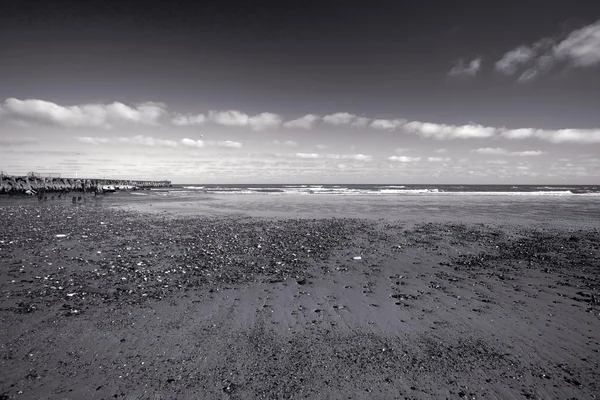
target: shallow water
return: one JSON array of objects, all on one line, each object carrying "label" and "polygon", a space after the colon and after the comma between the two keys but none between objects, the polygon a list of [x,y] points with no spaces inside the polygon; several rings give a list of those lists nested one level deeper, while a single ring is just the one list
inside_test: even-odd
[{"label": "shallow water", "polygon": [[218,195],[193,195],[188,197],[155,199],[151,197],[131,196],[145,201],[127,201],[124,197],[122,205],[138,211],[151,212],[166,212],[178,215],[189,215],[238,214],[255,217],[294,218],[353,218],[382,219],[415,223],[424,222],[443,221],[523,224],[527,223],[557,225],[574,228],[600,227],[600,198],[571,196],[565,197],[533,196],[529,197],[507,196],[439,196],[435,195],[403,196],[300,196]]}]

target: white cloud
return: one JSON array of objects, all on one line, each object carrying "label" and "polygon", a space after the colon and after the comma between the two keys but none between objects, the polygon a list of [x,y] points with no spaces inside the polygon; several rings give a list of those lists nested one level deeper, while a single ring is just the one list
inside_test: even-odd
[{"label": "white cloud", "polygon": [[122,137],[116,138],[116,141],[120,143],[137,145],[141,145],[153,147],[155,146],[166,147],[177,147],[177,142],[172,140],[161,139],[140,135],[130,137]]},{"label": "white cloud", "polygon": [[82,143],[94,145],[105,144],[110,143],[110,139],[106,138],[92,137],[76,137],[76,141],[77,140]]},{"label": "white cloud", "polygon": [[281,118],[276,114],[267,112],[263,112],[248,119],[248,123],[253,129],[258,131],[278,127],[281,123]]},{"label": "white cloud", "polygon": [[494,136],[496,132],[496,128],[473,124],[459,126],[431,123],[414,121],[404,125],[404,127],[407,131],[416,133],[421,136],[429,138],[430,137],[440,140],[453,139],[482,138],[486,138]]},{"label": "white cloud", "polygon": [[20,100],[15,98],[8,98],[1,107],[3,116],[17,121],[58,126],[68,128],[84,127],[93,128],[110,128],[116,124],[124,123],[157,124],[160,117],[166,113],[166,106],[161,103],[145,102],[132,107],[119,102],[115,102],[108,104],[88,104],[69,106],[63,106],[52,102],[35,99]]},{"label": "white cloud", "polygon": [[285,141],[273,140],[272,142],[273,144],[278,146],[293,147],[297,147],[298,145],[298,143],[294,141],[290,140]]},{"label": "white cloud", "polygon": [[600,20],[594,23],[572,32],[561,40],[554,38],[543,38],[530,46],[522,45],[504,54],[502,58],[495,63],[495,69],[505,75],[510,76],[518,74],[517,82],[522,83],[531,82],[560,63],[570,67],[590,67],[600,64]]},{"label": "white cloud", "polygon": [[295,157],[299,158],[308,159],[314,159],[319,158],[319,154],[313,153],[297,153],[296,152]]},{"label": "white cloud", "polygon": [[356,154],[336,154],[328,153],[330,154],[307,153],[296,153],[295,156],[296,158],[311,159],[320,159],[343,160],[350,160],[364,162],[368,162],[372,160],[372,155]]},{"label": "white cloud", "polygon": [[451,160],[450,158],[434,157],[428,157],[427,161],[428,160],[430,162],[446,162]]},{"label": "white cloud", "polygon": [[438,148],[440,149],[436,149],[435,152],[439,154],[444,154],[448,152],[448,150],[444,148]]},{"label": "white cloud", "polygon": [[522,128],[518,129],[513,129],[505,130],[500,134],[503,136],[509,139],[523,139],[528,138],[533,136],[535,132],[535,129],[529,128]]},{"label": "white cloud", "polygon": [[236,110],[220,111],[210,110],[208,113],[208,118],[212,121],[218,124],[226,126],[244,126],[248,125],[249,115]]},{"label": "white cloud", "polygon": [[510,152],[501,148],[491,148],[479,148],[471,151],[473,152],[485,155],[498,155],[521,156],[536,156],[544,154],[546,152],[535,150],[520,151]]},{"label": "white cloud", "polygon": [[315,146],[319,149],[324,150],[322,149],[326,149],[330,146],[323,144],[318,144]]},{"label": "white cloud", "polygon": [[533,150],[529,150],[527,151],[523,151],[511,152],[510,155],[519,156],[536,156],[541,155],[546,153],[542,151]]},{"label": "white cloud", "polygon": [[578,67],[588,67],[600,64],[600,20],[597,22],[574,31],[565,39],[559,43],[554,48],[554,53],[557,58],[566,60],[572,65]]},{"label": "white cloud", "polygon": [[502,58],[495,63],[495,69],[500,72],[506,75],[513,75],[521,65],[523,65],[527,63],[534,58],[536,54],[536,50],[527,46],[523,45],[516,48],[504,54]]},{"label": "white cloud", "polygon": [[372,156],[371,155],[357,154],[352,154],[354,155],[349,155],[349,158],[356,161],[370,161],[372,160]]},{"label": "white cloud", "polygon": [[538,150],[513,151],[510,151],[497,147],[494,148],[490,147],[483,147],[483,148],[472,150],[473,153],[477,153],[481,154],[499,156],[505,155],[508,156],[519,156],[523,157],[534,156],[538,156],[546,153],[545,152]]},{"label": "white cloud", "polygon": [[396,162],[407,163],[413,162],[417,162],[421,160],[421,158],[419,157],[398,156],[391,156],[387,158],[389,159],[388,160]]},{"label": "white cloud", "polygon": [[558,130],[536,130],[535,136],[541,139],[554,143],[561,143],[565,142],[589,144],[590,143],[600,143],[600,129],[560,129]]},{"label": "white cloud", "polygon": [[248,126],[257,131],[263,130],[276,127],[281,124],[281,118],[277,114],[266,112],[261,113],[254,116],[249,116],[248,114],[235,110],[218,111],[212,110],[208,112],[208,119],[220,125],[236,127],[243,127]]},{"label": "white cloud", "polygon": [[206,117],[202,114],[194,115],[188,115],[176,114],[171,121],[174,125],[179,126],[201,125],[206,121]]},{"label": "white cloud", "polygon": [[600,129],[570,129],[548,130],[529,128],[523,128],[521,129],[508,129],[501,132],[501,136],[510,139],[522,139],[535,138],[553,143],[574,143],[585,144],[600,143]]},{"label": "white cloud", "polygon": [[327,115],[323,118],[324,122],[328,123],[329,124],[337,126],[340,125],[349,124],[354,121],[354,120],[357,116],[356,115],[345,112],[340,112],[328,115]]},{"label": "white cloud", "polygon": [[398,128],[404,125],[407,121],[403,119],[377,119],[373,121],[372,121],[370,125],[371,128],[382,130],[393,130]]},{"label": "white cloud", "polygon": [[453,67],[448,73],[449,76],[454,77],[460,77],[458,76],[467,77],[471,77],[475,76],[480,69],[482,64],[482,61],[481,57],[477,57],[466,64],[463,59],[459,59]]},{"label": "white cloud", "polygon": [[486,147],[488,148],[480,148],[473,150],[473,152],[486,155],[504,155],[508,153],[505,149],[499,148],[492,148]]},{"label": "white cloud", "polygon": [[242,147],[242,143],[234,141],[230,141],[228,140],[226,141],[219,141],[214,144],[218,147],[233,148],[240,148]]},{"label": "white cloud", "polygon": [[242,143],[234,141],[212,141],[206,142],[199,140],[184,138],[179,141],[149,137],[141,135],[131,137],[117,137],[113,138],[103,137],[76,137],[76,140],[82,143],[94,145],[106,144],[113,145],[122,145],[120,144],[154,147],[167,147],[174,148],[180,145],[185,147],[198,148],[209,146],[231,148],[242,148]]},{"label": "white cloud", "polygon": [[184,146],[189,147],[195,147],[199,148],[204,147],[204,142],[201,140],[195,140],[187,138],[185,138],[181,140],[181,144]]},{"label": "white cloud", "polygon": [[297,119],[285,122],[283,126],[287,128],[295,128],[310,129],[313,125],[320,117],[314,114],[308,114],[304,116]]},{"label": "white cloud", "polygon": [[76,137],[76,140],[83,143],[95,145],[104,144],[122,144],[139,145],[153,147],[177,147],[178,143],[172,140],[155,138],[141,135],[130,137],[118,137],[114,138],[96,137]]},{"label": "white cloud", "polygon": [[363,161],[367,162],[372,160],[372,156],[368,155],[360,154],[327,154],[326,153],[325,158],[332,159],[342,159],[346,160]]}]

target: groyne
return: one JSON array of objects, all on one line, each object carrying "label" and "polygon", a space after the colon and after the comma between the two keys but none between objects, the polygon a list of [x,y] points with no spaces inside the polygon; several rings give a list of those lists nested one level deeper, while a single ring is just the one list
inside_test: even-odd
[{"label": "groyne", "polygon": [[170,187],[172,182],[167,180],[161,181],[138,180],[100,179],[67,178],[61,177],[45,177],[32,173],[25,176],[17,176],[0,173],[0,194],[34,194],[39,191],[50,192],[91,192],[100,190],[104,187],[108,186],[118,190],[131,190],[155,188]]}]

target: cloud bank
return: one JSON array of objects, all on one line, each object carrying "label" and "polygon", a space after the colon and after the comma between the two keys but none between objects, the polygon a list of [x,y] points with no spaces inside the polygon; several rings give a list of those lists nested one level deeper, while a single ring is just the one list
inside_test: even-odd
[{"label": "cloud bank", "polygon": [[178,141],[151,137],[142,135],[137,135],[130,137],[117,137],[113,138],[107,137],[92,137],[86,136],[74,138],[79,142],[92,145],[131,145],[151,147],[176,148],[180,146],[192,148],[202,148],[206,146],[229,148],[234,148],[238,149],[242,147],[242,143],[234,141],[206,141],[184,138]]},{"label": "cloud bank", "polygon": [[166,106],[162,103],[147,102],[132,106],[119,102],[115,102],[107,104],[94,103],[70,106],[62,106],[52,102],[35,99],[20,100],[15,98],[8,98],[0,107],[2,111],[2,117],[26,123],[57,126],[67,128],[83,127],[102,128],[110,128],[117,124],[127,123],[155,125],[162,116],[166,114]]},{"label": "cloud bank", "polygon": [[[118,101],[108,104],[89,104],[69,106],[62,106],[48,101],[33,99],[21,100],[9,97],[0,107],[0,119],[27,124],[31,123],[77,129],[91,128],[108,129],[124,124],[137,124],[148,128],[162,126],[180,127],[205,125],[211,123],[234,129],[247,128],[253,131],[275,130],[279,128],[311,130],[315,128],[316,122],[322,120],[325,124],[340,127],[371,129],[381,131],[414,134],[423,138],[445,141],[456,140],[501,138],[513,140],[535,139],[557,144],[563,143],[586,144],[600,143],[600,128],[582,129],[568,128],[551,130],[532,127],[520,128],[490,127],[472,122],[462,125],[457,125],[418,121],[408,121],[402,118],[380,119],[361,117],[349,112],[340,112],[320,117],[314,114],[309,114],[284,122],[279,114],[268,112],[252,115],[236,110],[217,111],[211,110],[206,113],[194,114],[168,113],[165,104],[146,102],[132,107]],[[519,50],[518,55],[513,55],[513,63],[506,62],[502,68],[509,70],[514,67],[514,60],[524,60],[528,53]],[[293,146],[290,140],[271,142],[276,145]],[[589,63],[595,60],[587,51],[585,61]],[[590,32],[569,39],[576,43],[579,36],[588,37]],[[222,144],[226,147],[236,147],[231,144]],[[575,49],[574,44],[567,48]]]}]

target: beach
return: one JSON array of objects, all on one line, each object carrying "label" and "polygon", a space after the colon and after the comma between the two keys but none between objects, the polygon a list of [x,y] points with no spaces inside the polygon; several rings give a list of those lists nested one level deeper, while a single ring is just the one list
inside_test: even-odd
[{"label": "beach", "polygon": [[32,199],[0,200],[0,399],[253,399],[257,398],[406,399],[499,399],[596,398],[600,392],[600,224],[598,198],[531,196],[389,196],[385,197],[184,195],[171,197],[148,191],[86,198],[75,205],[69,199],[41,202]]}]

